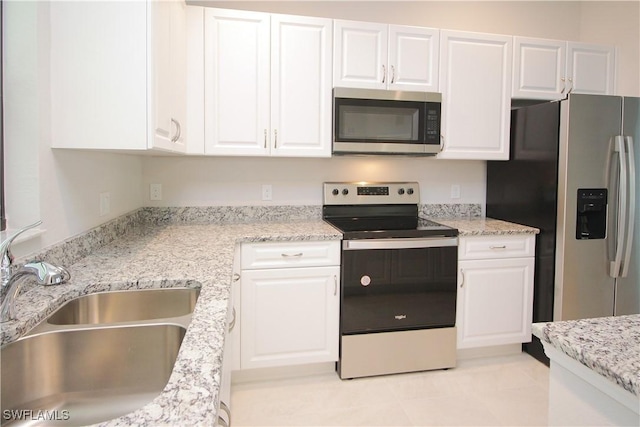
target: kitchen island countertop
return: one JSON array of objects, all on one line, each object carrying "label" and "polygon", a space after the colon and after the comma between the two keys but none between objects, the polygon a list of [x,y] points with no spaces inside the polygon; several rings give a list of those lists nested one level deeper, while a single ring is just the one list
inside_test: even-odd
[{"label": "kitchen island countertop", "polygon": [[640,315],[630,315],[626,316],[607,317],[533,324],[533,334],[542,340],[573,359],[628,391],[636,396],[640,396]]}]

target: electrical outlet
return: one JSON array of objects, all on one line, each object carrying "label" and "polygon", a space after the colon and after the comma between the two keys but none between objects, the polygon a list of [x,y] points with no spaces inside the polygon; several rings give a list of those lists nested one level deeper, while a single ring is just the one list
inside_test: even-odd
[{"label": "electrical outlet", "polygon": [[454,199],[459,199],[461,195],[461,192],[460,185],[457,184],[453,184],[451,187],[451,198]]},{"label": "electrical outlet", "polygon": [[99,206],[100,216],[104,216],[109,214],[110,212],[110,193],[108,192],[103,192],[99,194]]},{"label": "electrical outlet", "polygon": [[262,187],[262,199],[263,201],[267,201],[272,200],[272,185],[268,184],[263,184]]},{"label": "electrical outlet", "polygon": [[162,185],[160,184],[150,184],[150,200],[162,200]]}]

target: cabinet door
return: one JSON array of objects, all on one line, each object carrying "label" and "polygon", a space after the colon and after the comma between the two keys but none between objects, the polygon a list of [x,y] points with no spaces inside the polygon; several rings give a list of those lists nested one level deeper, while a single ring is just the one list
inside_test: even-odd
[{"label": "cabinet door", "polygon": [[147,29],[147,5],[143,2],[49,2],[50,52],[51,139],[53,148],[68,148],[116,150],[146,150],[148,146],[147,85],[148,74]]},{"label": "cabinet door", "polygon": [[172,151],[184,152],[186,137],[186,47],[186,5],[180,0],[167,1],[150,3],[151,18],[151,33],[149,37],[149,43],[151,47],[151,65],[152,73],[149,77],[152,81],[149,105],[151,112],[150,116],[153,120],[150,126],[152,137],[149,144],[151,148]]},{"label": "cabinet door", "polygon": [[450,31],[441,31],[440,86],[442,94],[442,133],[444,140],[444,149],[437,157],[449,159],[470,159],[503,160],[509,158],[510,98],[511,93],[512,39],[506,36]]},{"label": "cabinet door", "polygon": [[384,24],[352,21],[334,20],[334,73],[333,86],[340,87],[386,89],[388,76],[387,61],[388,25]]},{"label": "cabinet door", "polygon": [[615,70],[615,48],[608,46],[602,46],[580,43],[569,42],[567,50],[567,77],[572,85],[572,93],[596,94],[609,95],[614,94]]},{"label": "cabinet door", "polygon": [[566,42],[562,41],[514,37],[513,83],[512,98],[555,100],[560,98],[570,87],[566,86],[565,72],[566,58]]},{"label": "cabinet door", "polygon": [[242,327],[241,331],[242,369],[334,361],[338,361],[339,307],[339,266],[310,268],[260,270],[242,271]]},{"label": "cabinet door", "polygon": [[456,323],[458,334],[458,348],[466,348],[527,342],[531,341],[534,257],[525,258],[459,261],[457,313]]},{"label": "cabinet door", "polygon": [[439,31],[437,29],[391,25],[389,29],[389,45],[388,62],[389,66],[388,87],[395,90],[430,91],[438,92]]},{"label": "cabinet door", "polygon": [[271,154],[278,156],[302,156],[329,157],[331,153],[332,101],[331,87],[332,57],[332,21],[328,19],[278,15],[272,15],[271,28],[271,139],[272,146]]},{"label": "cabinet door", "polygon": [[269,15],[262,13],[231,11],[205,8],[204,52],[205,128],[205,154],[250,155],[266,155],[269,151]]}]

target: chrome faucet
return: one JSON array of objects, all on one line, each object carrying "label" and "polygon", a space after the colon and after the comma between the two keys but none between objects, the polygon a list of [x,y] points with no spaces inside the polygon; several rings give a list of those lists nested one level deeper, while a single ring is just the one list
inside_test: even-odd
[{"label": "chrome faucet", "polygon": [[32,224],[24,227],[19,230],[0,244],[0,283],[2,292],[6,292],[6,287],[13,273],[13,262],[14,258],[10,250],[10,246],[15,239],[24,232],[37,226],[43,223],[40,220]]},{"label": "chrome faucet", "polygon": [[24,282],[24,278],[31,275],[35,276],[37,284],[46,286],[55,285],[64,283],[70,279],[70,273],[63,267],[57,267],[45,262],[40,261],[26,264],[12,275],[8,281],[0,307],[0,323],[15,320],[15,310],[14,303],[20,292],[21,287]]},{"label": "chrome faucet", "polygon": [[38,284],[47,286],[52,285],[62,284],[70,279],[70,273],[63,267],[57,267],[43,261],[27,263],[14,273],[13,257],[10,251],[11,244],[16,237],[25,231],[41,224],[41,220],[35,223],[21,229],[0,244],[0,252],[1,262],[0,266],[1,278],[0,294],[1,298],[0,307],[0,323],[15,319],[15,310],[14,303],[19,294],[25,277],[34,275]]}]

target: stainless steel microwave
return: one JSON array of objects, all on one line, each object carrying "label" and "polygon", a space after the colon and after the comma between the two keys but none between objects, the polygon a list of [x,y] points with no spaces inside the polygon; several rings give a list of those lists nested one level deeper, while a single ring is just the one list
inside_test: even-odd
[{"label": "stainless steel microwave", "polygon": [[403,155],[434,155],[441,151],[441,93],[434,93],[365,89],[333,88],[333,153],[338,155],[343,154],[380,154]]}]

